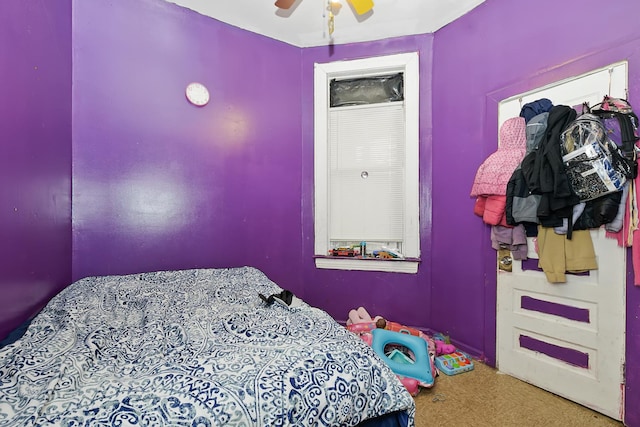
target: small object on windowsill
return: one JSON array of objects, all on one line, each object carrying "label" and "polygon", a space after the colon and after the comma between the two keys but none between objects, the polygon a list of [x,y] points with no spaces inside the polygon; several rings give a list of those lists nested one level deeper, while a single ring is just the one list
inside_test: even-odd
[{"label": "small object on windowsill", "polygon": [[376,250],[372,252],[374,258],[385,259],[392,259],[396,258],[389,253],[385,251],[380,250]]},{"label": "small object on windowsill", "polygon": [[328,255],[335,257],[354,257],[360,254],[352,248],[346,247],[339,247],[330,250]]},{"label": "small object on windowsill", "polygon": [[381,251],[374,251],[375,253],[368,254],[367,256],[362,256],[358,254],[352,255],[333,255],[332,250],[325,256],[321,255],[315,255],[314,258],[344,258],[361,260],[378,261],[420,261],[420,258],[400,258],[391,256],[385,253],[382,254],[378,253]]},{"label": "small object on windowsill", "polygon": [[384,251],[390,254],[392,257],[397,258],[403,259],[405,257],[404,256],[398,249],[386,247],[387,246],[382,246],[382,251]]},{"label": "small object on windowsill", "polygon": [[404,259],[404,256],[398,251],[394,249],[386,248],[388,247],[383,246],[381,250],[377,250],[372,252],[372,253],[375,258],[382,259]]}]

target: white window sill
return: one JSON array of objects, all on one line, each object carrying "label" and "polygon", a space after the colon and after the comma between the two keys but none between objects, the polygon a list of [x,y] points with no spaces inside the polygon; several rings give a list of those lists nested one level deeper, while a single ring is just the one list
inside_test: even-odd
[{"label": "white window sill", "polygon": [[316,268],[323,269],[351,270],[370,271],[392,272],[416,274],[420,260],[414,258],[398,260],[391,260],[368,259],[345,257],[327,257],[317,256],[315,259]]}]

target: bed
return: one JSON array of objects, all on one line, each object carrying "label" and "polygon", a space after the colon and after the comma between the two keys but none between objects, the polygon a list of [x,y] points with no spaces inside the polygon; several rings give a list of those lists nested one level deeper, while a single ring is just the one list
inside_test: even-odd
[{"label": "bed", "polygon": [[276,303],[268,304],[259,297],[280,294],[283,290],[258,269],[250,267],[223,269],[200,269],[152,272],[127,275],[89,277],[75,282],[56,295],[30,323],[22,336],[0,348],[0,426],[284,426],[414,426],[415,402],[395,375],[363,341],[340,325],[325,312],[300,301],[298,306]]}]

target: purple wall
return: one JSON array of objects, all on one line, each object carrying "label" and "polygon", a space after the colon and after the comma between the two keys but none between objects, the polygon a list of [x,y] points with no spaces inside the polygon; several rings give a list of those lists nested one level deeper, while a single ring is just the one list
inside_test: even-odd
[{"label": "purple wall", "polygon": [[[433,113],[434,130],[433,135],[433,244],[430,265],[432,272],[432,313],[426,324],[436,329],[449,329],[454,337],[464,336],[464,342],[483,350],[490,363],[495,362],[495,313],[496,289],[495,252],[490,250],[489,229],[472,215],[473,201],[468,195],[477,168],[488,155],[495,151],[497,140],[497,105],[500,99],[625,59],[629,61],[629,100],[640,105],[640,30],[637,24],[640,7],[638,0],[621,0],[613,7],[602,7],[602,3],[594,0],[563,2],[543,0],[526,9],[518,2],[503,0],[489,0],[461,19],[437,32],[434,43],[434,98],[440,101]],[[640,288],[627,284],[626,386],[626,423],[630,426],[640,426],[640,408],[634,404],[640,401],[640,363],[637,355],[640,351]],[[615,31],[588,30],[590,23],[615,23]],[[451,161],[455,157],[458,165],[455,175],[451,173]],[[467,213],[453,216],[451,211]],[[461,297],[452,299],[451,294]]]},{"label": "purple wall", "polygon": [[[222,267],[250,265],[260,268],[282,286],[302,294],[299,266],[302,261],[300,230],[301,178],[300,50],[294,47],[226,25],[164,1],[78,0],[74,2],[73,138],[73,279],[90,275],[115,274],[164,269]],[[183,92],[190,81],[204,82],[212,96],[209,105],[199,108],[188,103]]]},{"label": "purple wall", "polygon": [[50,297],[70,282],[71,275],[71,223],[70,219],[71,173],[71,0],[51,2],[46,0],[2,0],[0,4],[0,148],[0,267],[0,339],[30,316],[36,313]]}]

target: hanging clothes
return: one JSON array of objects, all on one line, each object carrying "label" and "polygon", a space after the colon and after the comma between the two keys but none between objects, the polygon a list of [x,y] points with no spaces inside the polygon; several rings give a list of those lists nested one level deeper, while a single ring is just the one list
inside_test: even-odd
[{"label": "hanging clothes", "polygon": [[621,230],[617,232],[610,230],[606,230],[606,237],[616,239],[619,247],[631,248],[632,263],[634,274],[634,286],[640,286],[640,233],[637,201],[640,196],[640,175],[630,182],[625,208],[623,225]]},{"label": "hanging clothes", "polygon": [[573,273],[581,273],[590,270],[597,270],[597,263],[592,239],[589,230],[574,230],[571,239],[567,239],[566,235],[557,234],[552,227],[539,226],[537,240],[539,261],[538,265],[544,272],[547,278],[550,283],[566,283],[566,272]]},{"label": "hanging clothes", "polygon": [[524,226],[521,224],[514,227],[506,227],[498,225],[492,226],[491,231],[492,248],[496,250],[507,249],[511,251],[514,260],[526,260],[528,256],[528,249],[526,232]]},{"label": "hanging clothes", "polygon": [[492,248],[501,251],[511,251],[513,259],[527,259],[528,250],[525,230],[522,225],[515,227],[507,223],[506,207],[507,193],[507,186],[513,173],[519,166],[526,153],[526,123],[524,117],[514,117],[505,121],[500,128],[498,150],[493,153],[481,164],[476,173],[470,195],[477,198],[474,207],[474,213],[482,218],[485,224],[491,225],[491,234]]},{"label": "hanging clothes", "polygon": [[474,213],[478,216],[482,218],[484,223],[490,225],[501,225],[507,227],[511,226],[507,222],[505,209],[506,205],[506,196],[498,195],[491,195],[487,196],[478,196],[474,205]]},{"label": "hanging clothes", "polygon": [[476,173],[470,194],[472,197],[494,195],[501,195],[506,196],[507,185],[515,169],[518,167],[524,156],[526,151],[526,127],[525,120],[521,117],[515,117],[507,120],[502,124],[499,134],[499,145],[497,150],[493,153],[481,164]]},{"label": "hanging clothes", "polygon": [[[555,227],[563,225],[563,218],[571,218],[574,205],[578,204],[580,200],[572,189],[564,168],[560,146],[560,135],[567,125],[575,119],[577,114],[574,109],[565,105],[556,105],[551,108],[547,120],[547,126],[544,138],[540,142],[533,162],[523,163],[522,168],[531,192],[542,195],[536,212],[540,223],[546,227]],[[572,239],[572,225],[567,232],[567,238]]]}]

